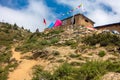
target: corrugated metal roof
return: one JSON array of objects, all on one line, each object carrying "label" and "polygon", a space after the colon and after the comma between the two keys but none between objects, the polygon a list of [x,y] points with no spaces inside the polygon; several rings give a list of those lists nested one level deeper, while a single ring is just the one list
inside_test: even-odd
[{"label": "corrugated metal roof", "polygon": [[120,25],[120,22],[116,23],[115,23],[103,25],[94,27],[95,28],[107,27],[114,25]]}]

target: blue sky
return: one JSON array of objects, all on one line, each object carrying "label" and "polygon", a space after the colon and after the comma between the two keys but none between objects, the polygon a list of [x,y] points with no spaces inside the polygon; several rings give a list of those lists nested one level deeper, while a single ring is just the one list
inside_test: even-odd
[{"label": "blue sky", "polygon": [[[57,19],[62,19],[72,15],[80,12],[92,20],[96,23],[95,26],[97,26],[111,23],[120,22],[120,4],[119,6],[120,0],[0,0],[0,21],[2,21],[7,22],[12,24],[16,23],[20,26],[22,26],[28,29],[31,29],[31,31],[35,31],[38,27],[42,32],[46,27],[48,27],[43,24],[43,18],[45,18],[47,22],[47,25],[51,24],[50,23],[50,22],[54,22]],[[77,6],[81,4],[82,2],[83,6],[83,7],[74,11],[74,12],[68,15],[66,13],[67,12],[72,9],[77,7]],[[62,14],[66,14],[65,16],[62,16]]]},{"label": "blue sky", "polygon": [[25,7],[29,4],[27,0],[0,0],[0,4],[3,6],[8,7],[14,9],[21,9]]}]

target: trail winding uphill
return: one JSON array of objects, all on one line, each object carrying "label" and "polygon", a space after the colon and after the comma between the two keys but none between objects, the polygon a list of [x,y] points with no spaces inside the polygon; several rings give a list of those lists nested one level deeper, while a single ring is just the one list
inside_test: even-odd
[{"label": "trail winding uphill", "polygon": [[14,71],[9,73],[8,80],[31,80],[32,74],[31,76],[32,71],[32,67],[36,65],[37,65],[37,61],[33,60],[31,60],[21,59],[21,55],[22,56],[20,52],[16,52],[14,47],[13,49],[12,47],[12,56],[13,54],[12,58],[14,58],[18,61],[22,61],[21,62],[18,66]]}]

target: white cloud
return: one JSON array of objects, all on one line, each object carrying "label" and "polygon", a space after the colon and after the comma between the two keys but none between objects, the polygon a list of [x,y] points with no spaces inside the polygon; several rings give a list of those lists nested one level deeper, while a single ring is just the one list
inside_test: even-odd
[{"label": "white cloud", "polygon": [[[119,6],[120,0],[95,0],[97,1],[93,0],[68,0],[70,1],[66,0],[58,0],[56,1],[60,4],[63,4],[68,5],[73,8],[74,7],[75,7],[82,3],[84,6],[84,7],[88,14],[86,16],[88,17],[96,23],[95,26],[103,25],[117,22],[120,22],[120,4]],[[102,3],[106,5],[109,5],[112,9],[114,11],[109,13],[107,12],[102,8],[101,7],[100,3]],[[115,13],[117,14],[114,14]]]},{"label": "white cloud", "polygon": [[[48,23],[56,19],[56,17],[57,13],[56,15],[52,10],[54,9],[48,7],[45,3],[44,0],[27,0],[29,1],[29,5],[23,9],[19,10],[12,9],[7,7],[4,7],[0,5],[0,21],[4,20],[6,22],[12,23],[12,24],[16,23],[20,26],[23,26],[28,29],[31,29],[31,31],[35,31],[37,27],[38,29],[39,27],[40,31],[43,31],[45,27],[45,25],[43,23],[43,19],[44,17],[47,21],[47,23]],[[56,0],[57,2],[58,3],[63,5],[67,5],[71,7],[71,8],[75,8],[76,7],[82,3],[83,3],[83,5],[88,14],[86,16],[88,17],[96,23],[95,26],[107,24],[111,23],[118,22],[120,21],[120,4],[119,6],[120,0],[95,0],[97,1],[91,0]],[[100,3],[102,3],[106,5],[109,5],[116,14],[111,13],[107,13],[103,8],[102,9]],[[9,3],[11,3],[10,1]]]},{"label": "white cloud", "polygon": [[[45,18],[47,22],[48,23],[53,20],[54,20],[55,16],[53,15],[56,14],[51,11],[53,10],[46,6],[46,4],[44,2],[44,0],[29,0],[29,5],[25,8],[20,10],[16,10],[6,7],[0,6],[0,19],[5,21],[6,22],[13,24],[15,23],[20,26],[23,26],[27,29],[31,29],[31,31],[35,31],[38,27],[40,31],[43,31],[45,27],[45,25],[43,23],[43,18]],[[52,19],[51,17],[52,15]]]}]

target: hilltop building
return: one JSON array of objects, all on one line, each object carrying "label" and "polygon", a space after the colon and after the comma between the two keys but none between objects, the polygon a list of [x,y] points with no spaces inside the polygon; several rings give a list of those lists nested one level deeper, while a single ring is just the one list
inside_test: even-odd
[{"label": "hilltop building", "polygon": [[62,25],[64,26],[68,26],[72,24],[76,26],[80,26],[89,27],[87,26],[92,27],[94,26],[94,22],[93,21],[82,14],[76,14],[76,15],[66,18],[62,20]]},{"label": "hilltop building", "polygon": [[[61,25],[57,27],[55,25],[56,24],[56,21],[55,24],[51,23],[50,26],[47,29],[45,29],[45,31],[48,31],[52,29],[54,29],[54,28],[57,29],[58,28],[68,29],[71,25],[73,25],[73,27],[77,27],[77,26],[89,27],[89,28],[93,28],[94,27],[94,22],[90,19],[85,16],[82,14],[79,13],[79,14],[77,14],[73,16],[71,16],[62,20],[61,21],[62,24]],[[57,21],[57,20],[56,20]],[[51,26],[52,25],[52,26]],[[50,28],[49,28],[50,27]]]}]

